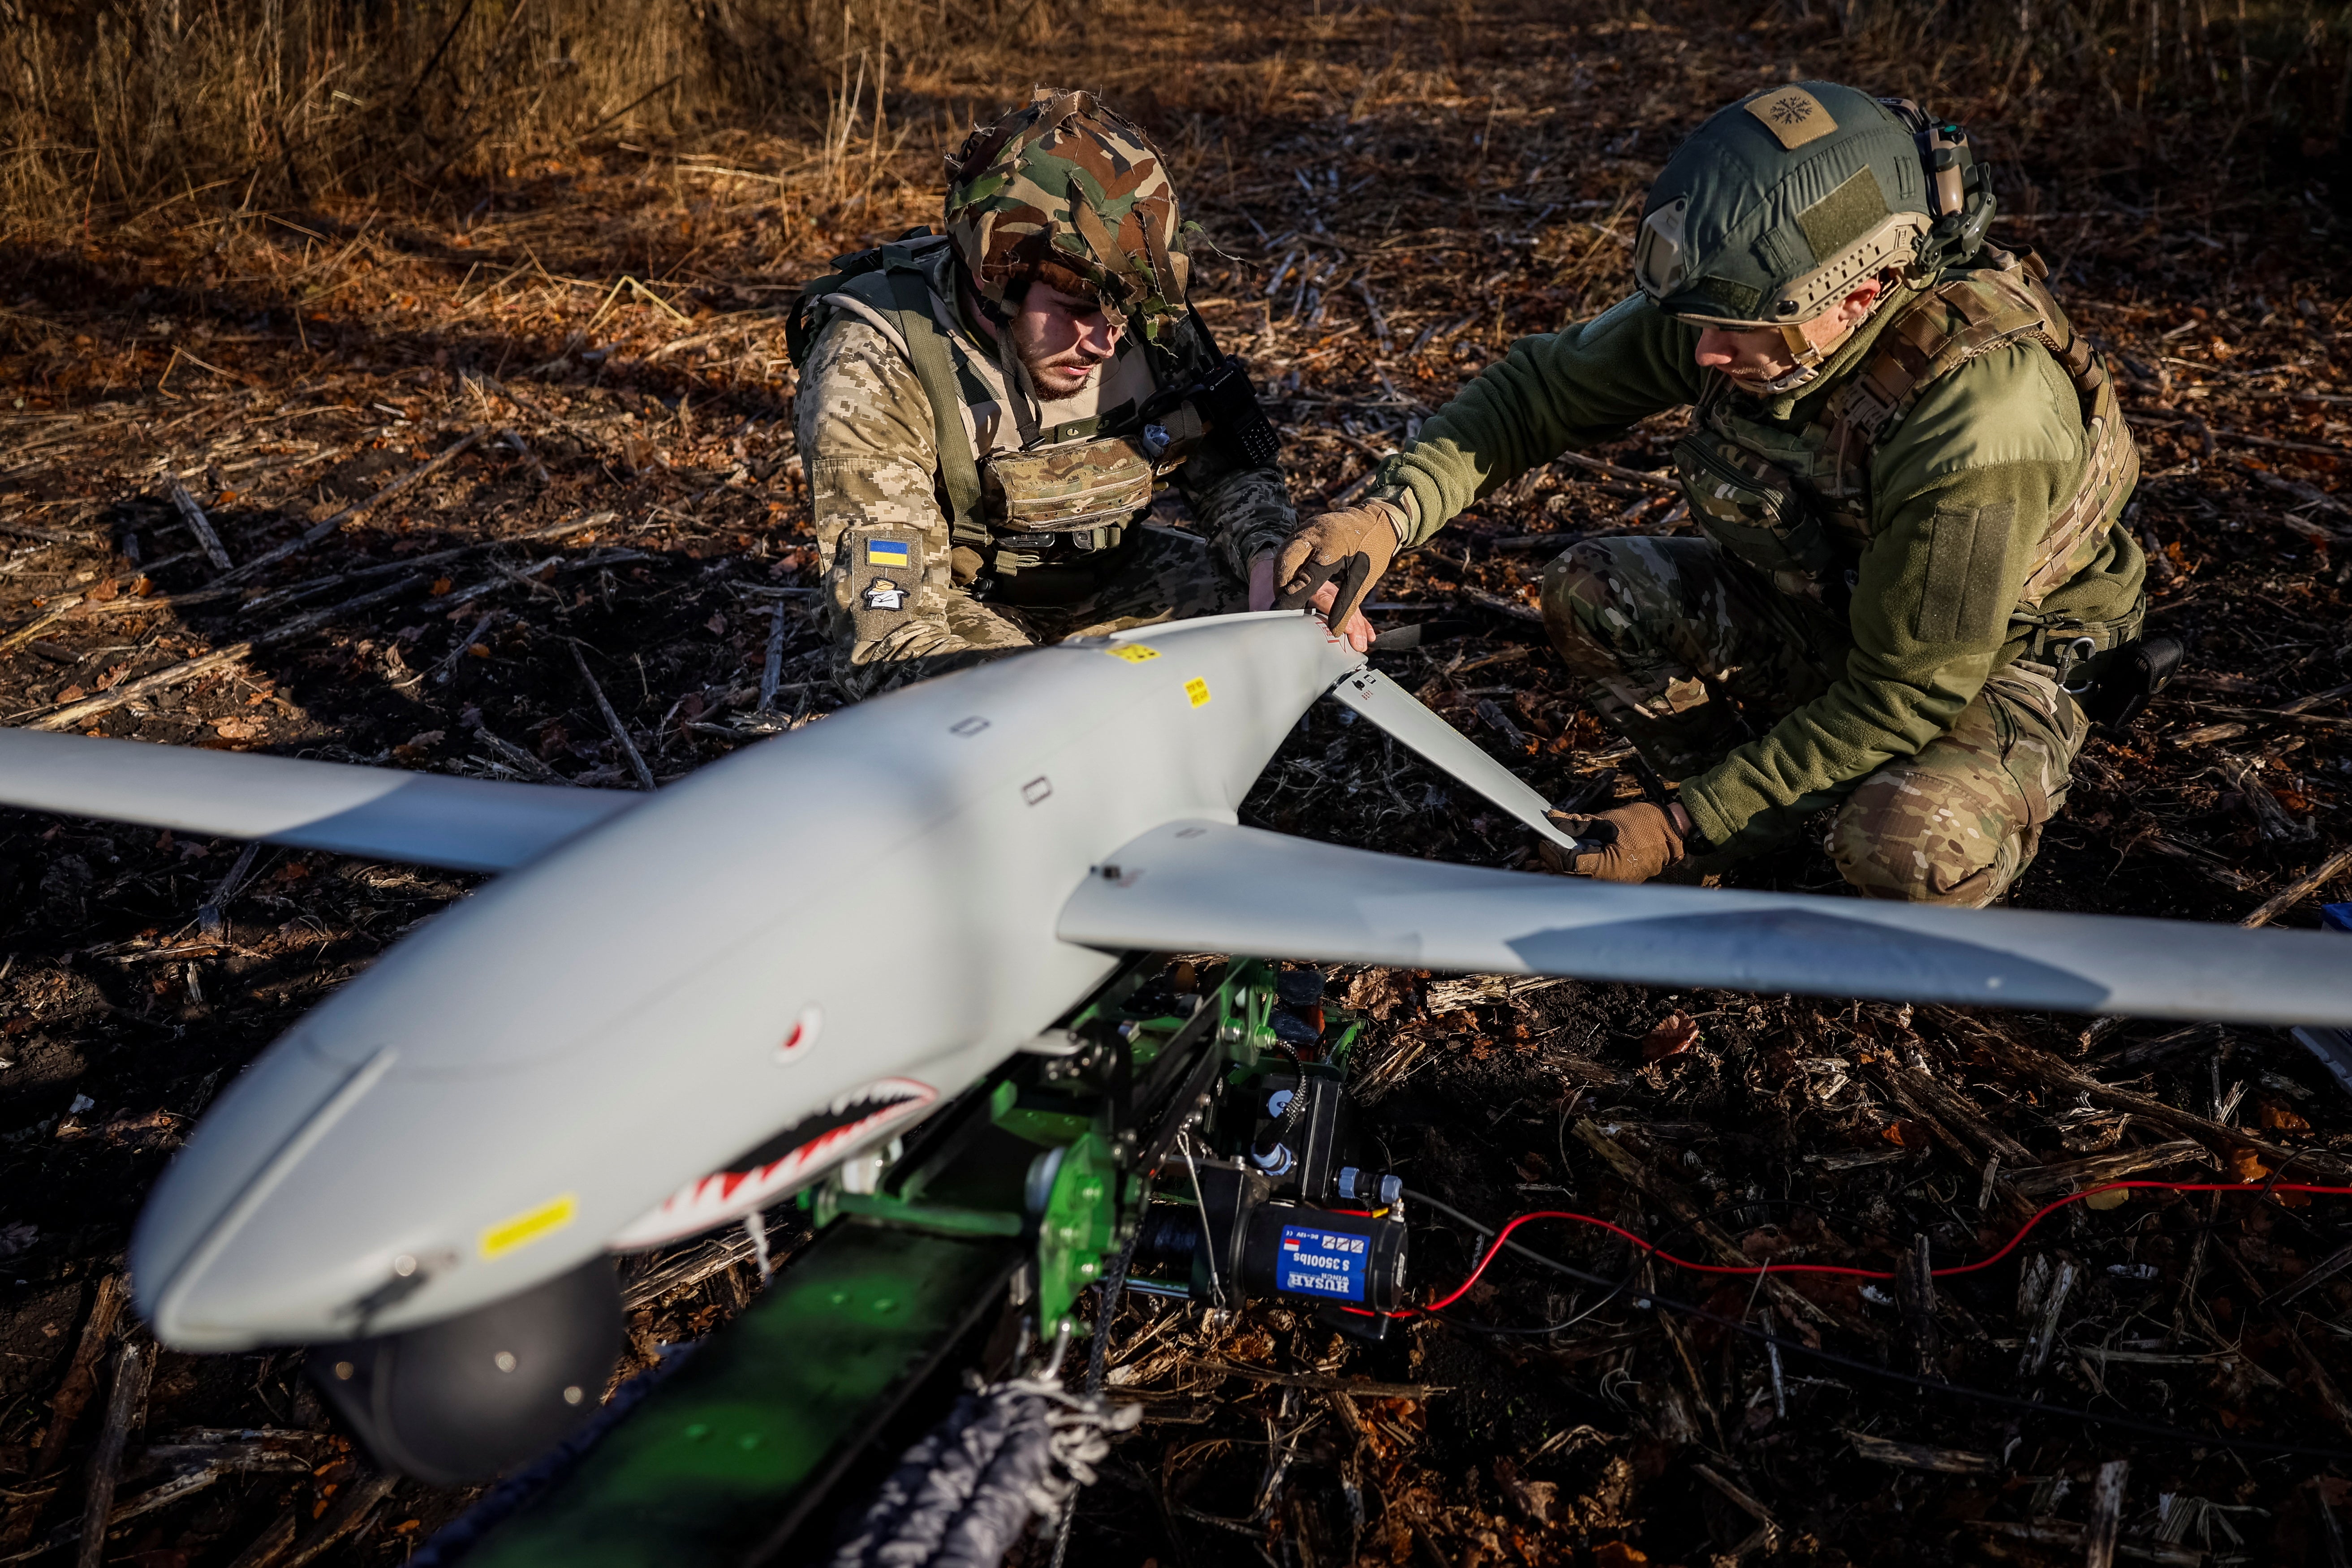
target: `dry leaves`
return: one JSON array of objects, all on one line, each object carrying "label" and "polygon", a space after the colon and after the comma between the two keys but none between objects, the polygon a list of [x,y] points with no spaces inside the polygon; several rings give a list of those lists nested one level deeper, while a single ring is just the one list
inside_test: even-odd
[{"label": "dry leaves", "polygon": [[1698,1024],[1678,1010],[1663,1018],[1645,1035],[1641,1043],[1641,1052],[1644,1062],[1655,1062],[1688,1050],[1699,1040],[1701,1032]]}]

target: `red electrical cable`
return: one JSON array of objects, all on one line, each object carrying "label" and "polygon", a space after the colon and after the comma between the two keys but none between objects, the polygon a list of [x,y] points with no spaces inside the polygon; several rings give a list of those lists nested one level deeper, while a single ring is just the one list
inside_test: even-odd
[{"label": "red electrical cable", "polygon": [[[1468,1277],[1454,1290],[1424,1307],[1383,1314],[1399,1318],[1440,1311],[1464,1295],[1475,1284],[1512,1235],[1520,1226],[1540,1219],[1567,1219],[1606,1229],[1667,1264],[1696,1273],[1754,1278],[1769,1273],[1809,1273],[1880,1280],[1895,1279],[1895,1271],[1822,1264],[1711,1265],[1675,1257],[1608,1220],[1569,1211],[1535,1211],[1514,1217],[1497,1232]],[[1939,1279],[1971,1273],[1991,1268],[2014,1251],[2040,1221],[2064,1206],[2104,1192],[2138,1188],[2179,1192],[2247,1193],[2251,1194],[2295,1193],[2320,1195],[2352,1195],[2352,1187],[2295,1184],[2208,1184],[2136,1180],[2111,1183],[2064,1196],[2040,1208],[1997,1252],[1975,1262],[1932,1269],[1931,1276]]]}]

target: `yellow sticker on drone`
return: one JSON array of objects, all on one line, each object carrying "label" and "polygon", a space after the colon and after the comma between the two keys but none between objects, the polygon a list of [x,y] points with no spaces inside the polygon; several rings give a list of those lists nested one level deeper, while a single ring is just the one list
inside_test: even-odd
[{"label": "yellow sticker on drone", "polygon": [[1211,700],[1210,689],[1205,679],[1196,678],[1187,681],[1183,689],[1192,706],[1196,709]]},{"label": "yellow sticker on drone", "polygon": [[1801,87],[1791,86],[1754,98],[1745,107],[1768,129],[1786,150],[1792,150],[1838,130],[1829,111],[1814,96]]},{"label": "yellow sticker on drone", "polygon": [[1128,662],[1139,664],[1154,659],[1159,657],[1158,650],[1148,646],[1138,644],[1125,644],[1105,650],[1109,656]]},{"label": "yellow sticker on drone", "polygon": [[570,1225],[577,1215],[577,1194],[567,1193],[483,1229],[478,1243],[482,1258],[492,1260],[509,1252],[529,1245]]}]

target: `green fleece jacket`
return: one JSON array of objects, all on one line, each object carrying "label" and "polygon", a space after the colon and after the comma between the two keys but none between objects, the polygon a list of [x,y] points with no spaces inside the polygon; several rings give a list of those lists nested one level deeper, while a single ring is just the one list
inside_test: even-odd
[{"label": "green fleece jacket", "polygon": [[[1806,605],[1827,626],[1832,686],[1682,787],[1679,796],[1709,842],[1722,848],[1754,847],[1780,836],[1888,761],[1914,754],[1952,725],[1994,670],[2020,655],[2025,639],[2009,625],[2032,552],[2055,512],[2074,495],[2089,458],[2079,400],[2062,366],[2030,341],[1994,350],[1935,382],[1872,454],[1870,540],[1853,564],[1857,583],[1843,623]],[[1407,508],[1420,544],[1478,498],[1568,450],[1608,441],[1642,418],[1698,399],[1704,375],[1693,360],[1700,329],[1667,316],[1638,294],[1584,324],[1521,340],[1428,422],[1370,493]],[[2140,595],[2146,559],[2126,529],[2114,526],[2085,566],[2043,598],[2041,611],[2098,621],[2126,615]],[[1734,396],[1737,412],[1771,430],[1797,436],[1846,384],[1903,304],[1899,300],[1875,314],[1803,388],[1768,401]]]}]

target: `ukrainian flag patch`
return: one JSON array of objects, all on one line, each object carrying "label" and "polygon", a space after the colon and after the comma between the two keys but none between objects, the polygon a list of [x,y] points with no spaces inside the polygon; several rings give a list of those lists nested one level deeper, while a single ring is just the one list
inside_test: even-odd
[{"label": "ukrainian flag patch", "polygon": [[868,565],[903,567],[910,563],[910,546],[907,542],[875,539],[866,541],[866,561]]}]

